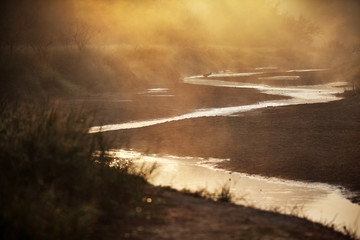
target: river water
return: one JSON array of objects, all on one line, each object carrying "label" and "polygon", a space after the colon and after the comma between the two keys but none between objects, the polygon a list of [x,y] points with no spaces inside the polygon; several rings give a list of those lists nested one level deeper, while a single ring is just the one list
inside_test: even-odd
[{"label": "river water", "polygon": [[185,78],[184,82],[188,84],[194,84],[220,87],[243,88],[247,88],[256,89],[266,94],[279,95],[289,97],[291,99],[266,101],[254,104],[230,107],[203,109],[199,109],[193,112],[177,116],[166,118],[146,120],[144,121],[135,121],[118,124],[112,124],[92,127],[89,131],[91,133],[111,131],[137,128],[150,126],[173,121],[176,121],[193,118],[219,116],[230,116],[239,113],[268,107],[272,107],[292,105],[302,104],[319,103],[340,100],[341,98],[335,95],[342,93],[347,83],[345,82],[338,82],[319,85],[303,86],[281,87],[274,87],[258,84],[247,84],[236,82],[204,79],[194,76],[196,77]]},{"label": "river water", "polygon": [[[300,216],[304,216],[315,222],[334,225],[337,230],[344,231],[344,227],[360,236],[360,206],[351,202],[347,197],[354,194],[341,187],[320,183],[310,183],[273,178],[267,178],[260,176],[236,172],[231,172],[221,169],[215,168],[216,163],[231,160],[225,159],[168,156],[148,155],[134,151],[120,149],[111,151],[115,158],[123,158],[132,160],[136,166],[157,163],[157,170],[149,180],[153,185],[168,186],[181,190],[185,188],[195,191],[204,188],[211,192],[215,192],[225,185],[229,186],[235,203],[253,206],[257,208],[268,210],[275,210],[285,213]],[[273,87],[265,85],[234,82],[205,78],[200,75],[183,79],[185,83],[220,87],[243,88],[254,88],[266,94],[279,95],[289,97],[288,99],[267,101],[249,105],[219,108],[201,109],[185,114],[168,118],[156,119],[92,127],[88,132],[92,133],[145,127],[172,121],[180,121],[185,119],[216,116],[235,116],[239,113],[256,109],[289,105],[319,103],[334,101],[342,99],[336,95],[342,93],[346,86],[346,82],[339,82],[324,84],[303,86]],[[226,76],[235,77],[256,75],[258,73],[226,73]],[[311,71],[313,70],[294,70],[289,72],[296,72]],[[297,79],[295,75],[290,79]],[[222,78],[224,74],[218,74]],[[284,79],[283,75],[278,79]]]}]

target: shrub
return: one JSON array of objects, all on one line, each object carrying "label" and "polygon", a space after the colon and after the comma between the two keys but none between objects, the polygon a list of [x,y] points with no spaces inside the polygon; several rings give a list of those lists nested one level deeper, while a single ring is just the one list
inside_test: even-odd
[{"label": "shrub", "polygon": [[10,106],[2,102],[1,106],[0,132],[0,239],[89,239],[106,237],[105,233],[114,232],[123,233],[128,227],[128,221],[137,205],[141,204],[142,188],[145,182],[142,177],[129,174],[128,168],[110,168],[103,159],[95,158],[93,153],[99,146],[99,135],[88,135],[89,122],[83,113],[65,112],[49,106],[38,107],[21,105]]}]

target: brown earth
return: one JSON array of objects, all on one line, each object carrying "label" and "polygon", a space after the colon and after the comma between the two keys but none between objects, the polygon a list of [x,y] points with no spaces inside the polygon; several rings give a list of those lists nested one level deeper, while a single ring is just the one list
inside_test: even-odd
[{"label": "brown earth", "polygon": [[334,231],[330,228],[296,217],[283,215],[272,212],[268,212],[255,209],[222,202],[215,202],[173,190],[149,186],[147,192],[152,198],[152,207],[157,210],[152,210],[153,214],[146,213],[148,217],[148,221],[137,221],[137,227],[127,233],[125,237],[131,239],[147,239],[151,240],[172,239],[178,240],[183,239],[202,239],[213,240],[222,239],[226,240],[279,239],[303,239],[330,240],[351,239],[349,237]]}]

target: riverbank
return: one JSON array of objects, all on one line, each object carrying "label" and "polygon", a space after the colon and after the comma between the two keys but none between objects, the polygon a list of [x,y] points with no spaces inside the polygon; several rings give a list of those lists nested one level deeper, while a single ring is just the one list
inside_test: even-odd
[{"label": "riverbank", "polygon": [[319,224],[308,221],[304,219],[291,216],[287,216],[272,212],[258,210],[250,207],[245,207],[222,202],[216,202],[197,197],[190,194],[181,193],[170,189],[148,186],[146,192],[152,196],[152,203],[157,212],[153,221],[145,223],[139,226],[132,232],[125,235],[130,239],[211,239],[224,239],[228,240],[233,239],[315,239],[323,240],[339,239],[351,239],[351,237],[333,231],[332,229]]}]

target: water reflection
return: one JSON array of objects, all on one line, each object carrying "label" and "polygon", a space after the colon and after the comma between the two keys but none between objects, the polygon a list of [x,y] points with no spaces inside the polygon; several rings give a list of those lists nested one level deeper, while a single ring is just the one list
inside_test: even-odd
[{"label": "water reflection", "polygon": [[184,81],[185,83],[201,85],[214,86],[221,87],[244,88],[250,88],[260,90],[262,93],[269,94],[285,96],[293,98],[292,101],[284,100],[277,100],[271,102],[279,102],[299,104],[314,103],[328,102],[342,99],[336,95],[344,92],[345,87],[347,86],[347,82],[337,82],[325,84],[313,85],[302,86],[280,87],[275,87],[259,84],[255,84],[236,82],[217,80],[204,79],[200,78],[194,79],[190,78],[186,78]]},{"label": "water reflection", "polygon": [[280,100],[266,101],[254,104],[231,107],[205,109],[201,109],[194,112],[173,117],[143,121],[139,121],[117,124],[113,124],[93,127],[88,131],[92,133],[110,131],[145,127],[168,122],[201,117],[226,116],[234,115],[234,114],[242,112],[269,107],[314,103],[328,102],[342,99],[336,95],[343,92],[347,83],[345,82],[339,82],[327,84],[304,86],[280,87],[274,87],[258,84],[252,84],[217,80],[203,79],[198,76],[188,78],[184,78],[184,82],[190,84],[224,87],[241,88],[250,88],[259,90],[265,94],[269,94],[285,96],[291,98]]},{"label": "water reflection", "polygon": [[297,80],[301,78],[300,76],[272,76],[270,77],[259,77],[258,80],[281,80],[279,81],[286,80]]},{"label": "water reflection", "polygon": [[221,188],[224,184],[230,184],[230,188],[231,192],[234,196],[235,203],[254,206],[266,210],[277,209],[284,213],[293,214],[295,213],[301,216],[305,216],[316,222],[325,223],[332,223],[336,226],[338,230],[343,230],[343,226],[360,233],[360,206],[352,203],[343,195],[341,190],[337,187],[320,183],[308,183],[274,178],[270,178],[227,171],[215,168],[215,164],[221,161],[230,161],[227,159],[219,159],[213,158],[207,159],[192,157],[160,156],[154,155],[144,155],[138,152],[121,150],[112,150],[113,157],[132,159],[137,167],[143,167],[143,164],[148,164],[149,167],[157,162],[157,169],[155,173],[149,180],[152,184],[160,186],[168,186],[180,190],[185,188],[195,191],[204,188],[211,192],[215,192]]}]

